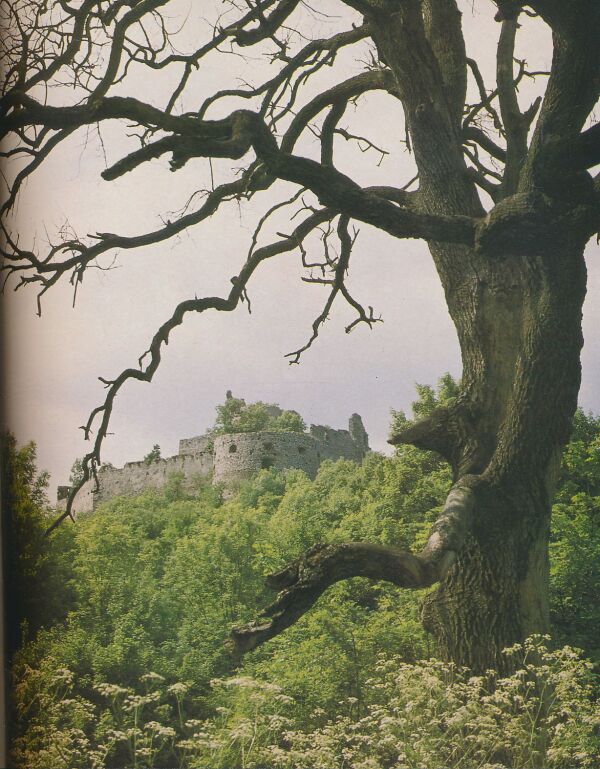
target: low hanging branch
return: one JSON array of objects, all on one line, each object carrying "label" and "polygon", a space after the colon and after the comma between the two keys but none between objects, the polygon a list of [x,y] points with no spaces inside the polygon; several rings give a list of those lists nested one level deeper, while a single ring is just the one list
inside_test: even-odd
[{"label": "low hanging branch", "polygon": [[357,542],[338,544],[319,544],[280,571],[267,577],[266,583],[269,588],[280,591],[274,603],[265,609],[257,620],[233,629],[228,645],[232,653],[236,656],[246,653],[279,634],[301,618],[327,589],[337,582],[355,577],[364,577],[375,580],[383,580],[403,588],[427,588],[444,579],[466,543],[472,528],[475,488],[479,478],[465,475],[450,491],[441,514],[432,528],[425,548],[417,555],[381,545]]}]

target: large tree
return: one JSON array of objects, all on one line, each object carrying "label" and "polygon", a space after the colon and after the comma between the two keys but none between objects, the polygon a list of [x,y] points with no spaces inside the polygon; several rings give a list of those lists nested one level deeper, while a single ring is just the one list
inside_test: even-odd
[{"label": "large tree", "polygon": [[[238,651],[250,649],[290,626],[335,581],[359,575],[408,588],[438,586],[426,598],[422,617],[444,656],[477,669],[499,664],[501,648],[547,627],[548,537],[550,508],[561,451],[569,436],[580,381],[581,313],[585,290],[584,246],[600,227],[600,177],[589,171],[600,162],[600,125],[589,125],[600,91],[600,4],[595,0],[503,0],[483,4],[498,23],[495,84],[486,83],[480,66],[467,55],[458,0],[340,0],[336,5],[353,23],[329,36],[313,35],[321,9],[300,0],[230,0],[216,3],[224,13],[204,41],[192,30],[193,50],[182,52],[171,46],[172,22],[186,18],[176,0],[21,0],[3,4],[6,74],[1,103],[5,156],[21,159],[2,208],[4,270],[21,284],[38,286],[40,296],[64,278],[76,285],[103,254],[158,244],[207,219],[229,202],[259,199],[284,181],[296,188],[293,196],[267,208],[227,296],[190,297],[157,331],[139,365],[106,382],[106,400],[92,412],[84,430],[94,446],[84,460],[83,482],[96,472],[115,397],[128,380],[150,381],[159,366],[163,346],[188,312],[231,311],[248,301],[247,284],[263,261],[298,249],[309,280],[328,287],[328,298],[306,345],[291,355],[295,361],[315,339],[336,298],[347,301],[357,314],[352,326],[378,320],[350,292],[346,282],[356,223],[366,223],[396,239],[423,238],[433,258],[460,344],[463,366],[460,395],[425,419],[396,432],[391,441],[437,451],[451,463],[455,481],[423,551],[415,554],[365,543],[319,546],[269,580],[280,595],[259,621],[232,633]],[[233,161],[238,175],[191,198],[183,212],[153,231],[131,236],[104,232],[84,240],[67,231],[44,251],[24,246],[6,222],[22,185],[75,132],[110,121],[134,127],[137,144],[101,173],[107,183],[167,156],[173,173],[200,159]],[[350,106],[375,90],[387,95],[391,108],[375,118],[388,121],[400,104],[405,116],[397,131],[412,151],[418,178],[365,187],[335,166],[341,141],[358,141],[362,149],[378,152],[375,143],[348,130]],[[515,39],[522,20],[532,16],[552,31],[553,57],[544,95],[522,106],[518,85],[534,73],[515,59]],[[210,77],[194,77],[220,50],[245,55],[252,49],[270,53],[273,71],[266,81],[209,92]],[[260,231],[270,215],[297,201],[299,208],[287,233],[259,246]],[[364,66],[360,73],[331,82],[336,61],[355,47]],[[158,107],[153,101],[152,80],[176,72],[169,97]],[[301,141],[308,131],[319,138],[320,158],[308,158]],[[304,244],[319,230],[323,255],[315,257]],[[146,73],[142,92],[134,91],[140,69]]]}]

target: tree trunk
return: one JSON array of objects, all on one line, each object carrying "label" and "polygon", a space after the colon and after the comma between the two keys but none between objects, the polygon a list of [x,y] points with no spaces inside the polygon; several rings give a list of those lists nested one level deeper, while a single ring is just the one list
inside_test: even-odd
[{"label": "tree trunk", "polygon": [[[249,649],[287,628],[335,581],[363,575],[408,588],[438,586],[424,601],[423,623],[436,636],[442,656],[479,672],[488,668],[507,669],[501,649],[548,629],[548,547],[551,504],[562,450],[569,438],[580,383],[581,313],[585,290],[584,246],[598,227],[597,184],[586,170],[597,161],[595,151],[578,161],[572,151],[586,153],[598,138],[593,129],[580,133],[597,97],[598,47],[591,44],[600,20],[592,0],[581,4],[580,11],[564,12],[564,3],[543,3],[542,15],[553,27],[555,49],[551,77],[528,150],[528,136],[537,105],[521,112],[514,72],[514,43],[521,4],[497,3],[502,24],[497,54],[497,90],[503,138],[500,146],[475,127],[475,147],[484,138],[483,151],[505,164],[502,180],[465,160],[465,131],[474,128],[464,110],[467,103],[467,59],[458,5],[454,2],[368,0],[356,4],[365,15],[382,64],[391,72],[387,89],[402,102],[406,130],[418,172],[419,188],[406,199],[395,198],[399,210],[420,216],[475,222],[471,238],[425,234],[461,346],[463,369],[460,395],[454,403],[394,435],[391,441],[436,451],[451,462],[455,483],[421,553],[414,554],[357,542],[314,549],[275,576],[271,585],[281,593],[258,621],[233,632],[236,649]],[[476,184],[494,200],[492,210],[485,211]],[[355,216],[346,202],[342,210]]]},{"label": "tree trunk", "polygon": [[[460,281],[454,284],[445,270],[448,303],[461,342],[463,361],[463,397],[443,416],[445,431],[436,426],[433,442],[422,435],[413,443],[442,451],[452,463],[456,479],[473,476],[474,522],[467,543],[442,581],[423,603],[423,624],[436,637],[442,656],[480,672],[490,667],[503,670],[506,661],[500,651],[533,633],[548,632],[548,550],[550,511],[561,451],[568,439],[580,381],[581,311],[585,290],[583,246],[557,242],[544,253],[511,254],[484,261],[472,255],[472,270],[463,270]],[[436,262],[447,266],[458,255],[440,247],[431,248]]]},{"label": "tree trunk", "polygon": [[406,589],[436,586],[423,605],[423,625],[436,637],[441,656],[480,674],[490,668],[506,672],[510,665],[501,650],[548,629],[548,550],[550,511],[562,449],[568,441],[580,382],[581,310],[585,292],[584,238],[560,241],[550,219],[546,227],[551,236],[540,238],[537,245],[494,256],[456,246],[430,244],[462,347],[463,371],[461,394],[452,404],[396,434],[391,441],[437,451],[451,463],[455,482],[423,550],[418,554],[364,542],[318,545],[266,581],[279,594],[256,621],[232,630],[231,649],[239,655],[285,630],[314,605],[322,593],[337,581],[357,576],[386,580]]},{"label": "tree trunk", "polygon": [[507,661],[501,650],[533,634],[548,632],[548,554],[549,506],[527,509],[527,496],[514,500],[504,497],[491,485],[482,485],[477,494],[476,527],[468,546],[455,562],[445,579],[424,601],[422,615],[424,627],[436,637],[441,657],[481,673],[490,667],[503,672]]}]

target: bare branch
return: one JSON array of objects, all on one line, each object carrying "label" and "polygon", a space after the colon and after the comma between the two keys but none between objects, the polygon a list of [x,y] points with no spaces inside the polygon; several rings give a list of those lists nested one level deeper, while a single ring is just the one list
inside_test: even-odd
[{"label": "bare branch", "polygon": [[333,157],[334,139],[338,123],[342,118],[348,103],[348,99],[341,99],[334,102],[328,114],[323,123],[321,134],[321,163],[324,165],[333,165]]},{"label": "bare branch", "polygon": [[[495,184],[489,180],[485,174],[470,166],[467,170],[468,175],[475,183],[481,189],[489,195],[493,202],[497,202],[500,197],[500,184]],[[467,154],[469,154],[467,149]]]},{"label": "bare branch", "polygon": [[57,132],[46,141],[39,150],[36,151],[32,160],[23,168],[18,173],[10,186],[10,193],[0,208],[0,218],[12,209],[17,199],[19,191],[26,180],[46,159],[54,149],[72,133],[74,129],[66,129]]},{"label": "bare branch", "polygon": [[515,81],[513,69],[515,37],[518,26],[518,14],[503,21],[497,52],[497,69],[496,69],[500,110],[505,131],[507,147],[505,169],[501,190],[503,197],[514,193],[518,187],[519,177],[527,152],[527,136],[529,124],[521,112],[516,94]]},{"label": "bare branch", "polygon": [[[43,260],[30,251],[21,249],[9,237],[7,241],[12,251],[4,250],[4,256],[12,263],[4,267],[9,272],[15,272],[31,266],[35,271],[28,281],[40,283],[45,286],[48,280],[47,275],[58,277],[73,271],[73,279],[80,280],[84,271],[89,264],[100,256],[114,249],[127,250],[162,242],[175,236],[186,229],[203,221],[212,215],[224,201],[249,193],[255,169],[251,167],[238,181],[221,185],[206,195],[203,205],[197,210],[181,216],[173,221],[168,221],[163,227],[150,232],[132,236],[126,236],[110,233],[97,233],[95,237],[96,241],[93,245],[87,245],[77,238],[68,238],[51,248]],[[70,257],[57,261],[56,257],[65,253],[72,253]],[[9,234],[4,226],[5,237]]]},{"label": "bare branch", "polygon": [[283,24],[299,4],[300,0],[280,0],[275,9],[267,18],[259,12],[259,16],[260,22],[257,28],[250,30],[241,30],[235,34],[235,41],[240,46],[247,46],[252,45],[274,35],[275,31]]},{"label": "bare branch", "polygon": [[[197,136],[176,143],[168,137],[150,152],[173,152],[172,168],[178,168],[194,157],[214,156],[240,158],[251,148],[272,176],[299,184],[313,191],[325,206],[337,209],[360,221],[371,224],[398,237],[422,237],[426,239],[473,244],[475,221],[469,217],[423,214],[396,206],[388,201],[379,199],[362,189],[348,177],[336,170],[309,159],[287,154],[286,150],[294,141],[302,126],[294,121],[279,150],[274,138],[262,119],[255,113],[240,109],[221,121],[200,121]],[[140,159],[135,153],[116,168],[124,172]],[[115,171],[110,170],[110,177],[114,177]],[[310,111],[317,110],[313,104]],[[333,98],[328,95],[325,102]]]},{"label": "bare branch", "polygon": [[277,75],[259,86],[245,89],[225,89],[214,94],[207,98],[198,111],[198,118],[203,119],[209,107],[220,99],[233,96],[246,99],[252,98],[265,94],[260,114],[265,114],[273,105],[273,101],[276,91],[283,85],[290,82],[291,78],[303,67],[314,60],[315,55],[322,53],[332,54],[344,47],[355,43],[367,37],[369,30],[368,25],[363,25],[354,29],[339,33],[329,38],[312,40],[290,59]]},{"label": "bare branch", "polygon": [[383,70],[375,70],[352,77],[317,95],[298,112],[284,135],[281,146],[282,152],[291,152],[303,130],[321,111],[329,106],[346,102],[369,91],[378,90],[388,90],[394,87],[389,71]]},{"label": "bare branch", "polygon": [[385,156],[389,155],[389,151],[382,148],[373,143],[371,140],[364,136],[359,136],[351,133],[345,129],[337,128],[333,131],[342,136],[347,141],[357,141],[360,151],[364,153],[370,150],[373,150],[380,155],[378,166],[382,163]]},{"label": "bare branch", "polygon": [[467,63],[477,85],[480,97],[480,102],[469,109],[463,123],[463,131],[470,125],[481,110],[485,110],[492,119],[494,127],[497,131],[501,132],[503,128],[501,120],[496,110],[493,106],[493,102],[497,97],[497,89],[488,92],[485,86],[482,74],[476,61],[467,57]]},{"label": "bare branch", "polygon": [[68,498],[65,512],[55,520],[45,533],[50,534],[63,520],[71,515],[73,502],[78,492],[87,481],[91,479],[101,463],[101,447],[106,436],[115,399],[122,387],[131,380],[150,383],[160,364],[163,346],[168,344],[171,332],[181,324],[188,312],[201,313],[211,310],[226,312],[233,312],[243,299],[249,281],[256,269],[263,261],[298,248],[304,238],[314,229],[333,215],[331,211],[324,209],[317,212],[308,217],[287,237],[257,249],[245,262],[239,274],[231,279],[232,288],[227,296],[189,299],[177,305],[172,315],[156,332],[147,351],[139,360],[150,359],[144,368],[136,369],[130,368],[123,371],[113,380],[101,379],[107,388],[107,394],[103,403],[93,410],[83,428],[85,439],[89,440],[98,421],[93,448],[82,460],[83,474],[82,481],[72,488]]},{"label": "bare branch", "polygon": [[475,142],[485,151],[494,158],[503,162],[506,160],[506,151],[495,143],[490,137],[481,130],[473,126],[469,126],[463,129],[463,136],[465,140]]},{"label": "bare branch", "polygon": [[334,260],[330,258],[327,240],[330,234],[330,230],[326,231],[323,237],[324,253],[324,262],[305,266],[320,267],[324,276],[328,268],[333,274],[331,278],[319,277],[303,278],[305,282],[327,285],[331,287],[323,309],[312,325],[312,334],[308,341],[300,348],[287,354],[291,364],[298,364],[303,353],[310,348],[317,338],[321,327],[327,319],[336,298],[339,293],[357,313],[357,318],[346,327],[347,334],[360,323],[365,323],[370,327],[377,322],[381,322],[381,318],[374,317],[372,307],[368,315],[361,304],[352,297],[345,283],[345,279],[349,266],[350,255],[358,233],[352,237],[348,230],[349,221],[347,216],[341,216],[338,223],[337,232],[340,245],[340,253],[338,258]]}]

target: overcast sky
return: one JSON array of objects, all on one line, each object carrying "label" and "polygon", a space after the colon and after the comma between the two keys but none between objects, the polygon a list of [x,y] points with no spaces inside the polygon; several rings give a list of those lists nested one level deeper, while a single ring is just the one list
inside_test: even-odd
[{"label": "overcast sky", "polygon": [[[191,316],[174,333],[152,384],[128,383],[117,398],[102,458],[118,466],[141,457],[157,442],[166,456],[176,453],[178,439],[201,433],[214,422],[215,410],[228,389],[249,401],[264,400],[300,411],[306,421],[345,428],[351,412],[361,413],[374,450],[385,450],[390,408],[409,410],[416,382],[433,384],[446,370],[460,377],[459,348],[432,263],[424,243],[396,240],[362,224],[351,265],[349,284],[359,299],[382,315],[385,323],[344,334],[344,327],[353,317],[347,306],[337,306],[314,347],[305,354],[300,366],[289,366],[284,354],[304,344],[325,297],[321,288],[302,284],[299,253],[285,255],[262,265],[250,283],[251,316],[243,306],[234,313]],[[5,421],[21,442],[35,440],[40,467],[51,471],[52,487],[67,480],[73,459],[89,450],[80,429],[91,409],[102,401],[104,390],[97,376],[110,378],[137,361],[158,325],[168,317],[178,302],[195,295],[227,294],[231,279],[243,265],[256,219],[283,193],[294,189],[281,185],[240,208],[232,202],[211,220],[160,246],[118,254],[116,270],[89,270],[72,308],[72,287],[59,284],[44,297],[42,318],[37,318],[34,292],[7,293],[4,303],[5,375]],[[99,177],[101,171],[132,148],[123,126],[102,127],[102,144],[95,128],[80,131],[50,158],[20,196],[16,223],[26,241],[41,244],[67,221],[80,236],[102,230],[134,235],[156,227],[160,216],[179,209],[193,191],[210,185],[208,161],[196,160],[175,174],[169,172],[167,157],[109,184]],[[373,95],[363,99],[346,124],[363,130],[391,153],[378,168],[378,153],[363,154],[340,139],[338,156],[341,168],[363,184],[401,184],[411,177],[412,162],[403,145],[402,112],[389,96]],[[580,402],[584,408],[600,412],[600,345],[596,331],[600,326],[600,249],[592,244],[588,250],[589,287],[584,313],[583,381]],[[206,95],[242,76],[256,83],[272,73],[259,51],[246,62],[229,55],[213,57],[194,79],[185,109],[190,109]],[[492,22],[492,3],[464,4],[469,54],[479,59],[486,75],[493,71],[493,53],[499,26]],[[521,35],[520,56],[526,51],[536,68],[549,65],[548,34],[540,23],[527,20]],[[172,82],[151,80],[152,72],[137,73],[119,91],[162,106]],[[184,49],[208,29],[196,14],[199,4],[176,2],[171,13],[174,27],[188,17],[177,47]],[[332,0],[319,5],[333,15],[326,21],[307,20],[309,31],[325,34],[348,28],[354,17]],[[329,85],[361,70],[364,63],[341,56],[338,66],[324,73],[322,83]],[[226,162],[213,164],[216,183],[229,179]],[[292,228],[283,216],[275,219],[271,232]],[[309,136],[299,148],[307,156],[316,148]],[[526,107],[534,86],[527,82],[520,97]],[[216,18],[212,3],[201,4],[207,18]],[[233,105],[227,101],[212,117],[228,113]]]}]

